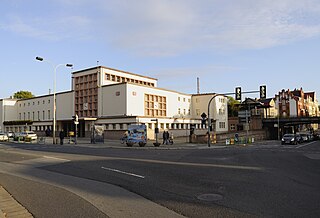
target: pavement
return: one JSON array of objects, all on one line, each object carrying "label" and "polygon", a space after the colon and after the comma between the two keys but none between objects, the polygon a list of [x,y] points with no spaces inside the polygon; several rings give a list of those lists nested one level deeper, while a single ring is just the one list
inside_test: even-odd
[{"label": "pavement", "polygon": [[[207,144],[186,143],[186,138],[176,139],[173,145],[161,145],[158,147],[156,147],[152,144],[156,141],[149,141],[144,148],[146,149],[213,149],[224,148],[232,146],[246,146],[258,145],[266,146],[264,145],[273,146],[280,144],[276,141],[262,141],[247,145],[243,144],[237,145],[227,145],[224,143],[212,144],[209,148]],[[18,202],[0,184],[0,218],[14,218],[27,217],[25,218],[33,217],[31,213]],[[77,144],[69,144],[67,139],[65,141],[65,145],[69,145],[82,147],[105,148],[121,148],[136,149],[140,148],[139,145],[135,145],[132,147],[127,147],[126,144],[121,144],[119,140],[107,140],[103,143],[98,143],[92,144],[88,138],[81,138],[77,140]],[[44,144],[52,145],[52,138],[47,138],[39,143]],[[129,191],[121,190],[121,194],[126,193],[129,197],[133,194]],[[108,186],[108,188],[113,188],[113,191],[118,191],[119,187],[112,186]],[[157,207],[153,205],[158,211],[160,206],[158,205]],[[120,214],[115,215],[110,217],[115,217]],[[147,203],[152,205],[152,202]],[[149,201],[144,199],[143,201]],[[132,214],[127,217],[131,217]],[[177,217],[180,217],[177,213]],[[168,213],[172,216],[173,214]]]}]

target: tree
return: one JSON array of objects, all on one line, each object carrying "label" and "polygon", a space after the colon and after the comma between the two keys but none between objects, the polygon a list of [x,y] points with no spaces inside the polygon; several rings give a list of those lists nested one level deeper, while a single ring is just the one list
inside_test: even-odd
[{"label": "tree", "polygon": [[17,99],[27,99],[35,97],[31,92],[27,91],[21,91],[23,90],[19,91],[15,93],[14,93],[13,97]]},{"label": "tree", "polygon": [[228,96],[228,115],[229,117],[233,117],[238,116],[239,106],[240,102],[236,100],[232,97]]}]

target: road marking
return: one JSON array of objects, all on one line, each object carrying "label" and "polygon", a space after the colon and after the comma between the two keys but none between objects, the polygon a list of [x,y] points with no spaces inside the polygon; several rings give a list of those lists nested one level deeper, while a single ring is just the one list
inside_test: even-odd
[{"label": "road marking", "polygon": [[59,160],[64,161],[68,161],[66,162],[70,161],[71,161],[71,160],[54,157],[48,156],[43,156],[44,158],[51,159]]},{"label": "road marking", "polygon": [[301,148],[312,144],[316,142],[314,141],[306,144],[305,144],[297,146],[296,148]]},{"label": "road marking", "polygon": [[157,160],[143,159],[131,158],[111,157],[106,157],[106,160],[124,160],[142,162],[146,163],[159,164],[168,164],[173,165],[188,166],[205,167],[209,167],[222,168],[231,169],[250,170],[254,170],[261,171],[265,169],[261,167],[249,166],[233,165],[217,164],[213,164],[197,163],[181,162],[165,161]]},{"label": "road marking", "polygon": [[144,176],[143,176],[136,174],[122,171],[115,169],[104,167],[103,166],[100,168],[107,170],[123,174],[132,176],[144,179],[146,177]]}]

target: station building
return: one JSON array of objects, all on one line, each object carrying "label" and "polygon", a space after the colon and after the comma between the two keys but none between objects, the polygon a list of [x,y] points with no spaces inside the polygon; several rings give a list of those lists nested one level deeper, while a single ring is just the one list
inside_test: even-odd
[{"label": "station building", "polygon": [[[79,118],[78,133],[79,137],[89,137],[93,126],[96,125],[103,126],[105,131],[105,138],[117,138],[127,129],[129,124],[146,124],[148,131],[148,138],[153,139],[156,126],[161,131],[168,130],[176,136],[187,136],[192,125],[199,134],[206,134],[206,127],[201,124],[201,113],[208,113],[208,103],[215,93],[197,94],[187,94],[161,88],[157,87],[157,79],[124,71],[101,66],[97,66],[90,68],[73,72],[72,75],[72,87],[70,91],[56,93],[56,131],[63,129],[66,131],[70,131],[74,130],[74,124],[71,117],[77,114]],[[53,94],[49,94],[28,99],[16,99],[10,98],[4,99],[0,99],[0,131],[6,132],[9,131],[18,132],[26,130],[32,130],[41,135],[47,129],[53,130]],[[228,131],[227,97],[219,95],[213,99],[210,109],[210,119],[214,119],[213,128],[216,133]]]}]

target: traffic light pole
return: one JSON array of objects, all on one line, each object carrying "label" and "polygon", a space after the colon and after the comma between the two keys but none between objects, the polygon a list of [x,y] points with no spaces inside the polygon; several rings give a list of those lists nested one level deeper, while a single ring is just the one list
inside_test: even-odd
[{"label": "traffic light pole", "polygon": [[77,125],[79,124],[75,124],[75,144],[77,144]]},{"label": "traffic light pole", "polygon": [[[214,94],[212,98],[209,100],[208,105],[208,131],[207,133],[208,137],[207,142],[209,148],[211,146],[210,141],[210,128],[211,124],[210,113],[210,105],[214,98],[218,96],[232,95],[237,94],[235,95],[240,95],[240,99],[241,99],[241,95],[244,94],[260,93],[260,98],[266,98],[266,86],[264,85],[265,86],[260,86],[260,90],[258,91],[251,91],[241,92],[241,87],[237,87],[236,90],[237,91],[233,93],[215,94]],[[248,121],[247,112],[246,110],[246,114],[247,132],[247,141],[248,139]]]}]

